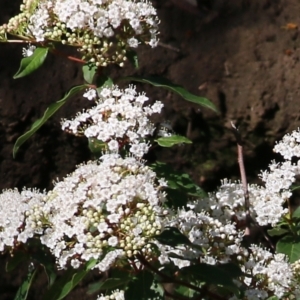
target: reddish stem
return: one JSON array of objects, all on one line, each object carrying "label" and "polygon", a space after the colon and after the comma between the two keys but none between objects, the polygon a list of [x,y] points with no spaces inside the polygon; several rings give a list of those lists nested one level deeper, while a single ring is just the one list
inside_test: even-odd
[{"label": "reddish stem", "polygon": [[83,60],[75,57],[74,56],[70,56],[66,54],[55,49],[50,50],[53,51],[51,52],[59,56],[64,57],[70,60],[84,64],[87,62]]}]

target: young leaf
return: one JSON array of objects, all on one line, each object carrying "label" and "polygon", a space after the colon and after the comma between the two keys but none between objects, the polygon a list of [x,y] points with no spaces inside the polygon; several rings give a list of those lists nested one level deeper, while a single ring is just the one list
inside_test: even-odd
[{"label": "young leaf", "polygon": [[19,288],[15,297],[14,300],[26,300],[28,295],[28,292],[30,288],[37,270],[33,268],[28,271],[27,277],[20,287]]},{"label": "young leaf", "polygon": [[279,253],[283,253],[287,255],[289,259],[289,262],[292,263],[300,259],[300,238],[299,236],[295,238],[291,236],[285,236],[279,240],[276,245],[276,251]]},{"label": "young leaf", "polygon": [[93,82],[94,77],[97,71],[97,68],[95,64],[87,63],[82,68],[84,79],[87,83],[92,84]]},{"label": "young leaf", "polygon": [[154,237],[162,244],[168,245],[174,247],[178,245],[183,245],[181,244],[188,245],[192,245],[192,244],[188,238],[180,232],[177,228],[173,227],[167,227],[162,233]]},{"label": "young leaf", "polygon": [[181,86],[173,83],[167,79],[166,79],[162,77],[154,76],[150,76],[152,77],[125,77],[121,79],[125,80],[134,81],[151,84],[151,85],[164,88],[176,93],[183,97],[185,100],[198,104],[202,106],[214,110],[212,111],[218,112],[218,111],[216,107],[212,102],[205,98],[204,97],[200,97],[190,93]]},{"label": "young leaf", "polygon": [[27,76],[28,75],[33,72],[41,66],[44,62],[47,56],[48,52],[48,48],[44,48],[40,47],[35,49],[33,54],[31,56],[23,58],[21,61],[19,69],[15,75],[12,77],[15,79]]},{"label": "young leaf", "polygon": [[189,140],[189,139],[183,136],[176,135],[172,135],[172,136],[165,137],[161,137],[155,140],[160,146],[165,147],[171,147],[177,144],[181,144],[185,143],[190,144],[193,142]]},{"label": "young leaf", "polygon": [[22,144],[24,144],[37,130],[41,128],[43,124],[59,110],[66,102],[69,98],[78,92],[88,87],[88,85],[79,85],[81,86],[76,86],[71,89],[62,99],[52,104],[48,107],[44,113],[43,117],[35,121],[32,125],[30,130],[29,130],[24,134],[18,138],[14,145],[13,150],[13,157],[15,158],[17,152]]}]

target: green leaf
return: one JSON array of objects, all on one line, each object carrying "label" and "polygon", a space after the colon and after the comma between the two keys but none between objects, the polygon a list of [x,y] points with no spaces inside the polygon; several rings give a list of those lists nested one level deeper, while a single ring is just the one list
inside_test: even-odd
[{"label": "green leaf", "polygon": [[34,53],[30,56],[22,59],[21,62],[19,69],[15,75],[12,77],[15,79],[27,76],[28,75],[33,72],[41,66],[44,62],[47,56],[48,52],[48,48],[41,48],[41,47],[35,49]]},{"label": "green leaf", "polygon": [[287,255],[289,259],[289,262],[292,263],[300,259],[300,238],[299,236],[295,237],[288,235],[290,236],[285,236],[278,241],[276,245],[276,251],[279,253],[283,253]]},{"label": "green leaf", "polygon": [[280,236],[289,232],[289,230],[281,227],[274,227],[274,228],[267,230],[269,236]]},{"label": "green leaf", "polygon": [[[195,297],[196,293],[195,290],[192,289],[184,286],[180,286],[178,287],[177,287],[175,291],[176,291],[176,294],[187,297],[189,297],[188,299],[192,298],[197,299],[199,298]],[[200,296],[199,299],[201,299]]]},{"label": "green leaf", "polygon": [[200,187],[195,184],[188,174],[176,171],[170,166],[164,163],[157,162],[153,164],[152,163],[151,167],[156,173],[160,178],[164,178],[168,183],[168,187],[166,190],[168,200],[166,204],[170,207],[177,208],[184,207],[189,200],[191,196],[199,199],[208,197],[207,195]]},{"label": "green leaf", "polygon": [[96,259],[90,259],[86,264],[85,269],[88,271],[94,268],[98,262],[98,260]]},{"label": "green leaf", "polygon": [[139,68],[139,65],[137,53],[133,50],[127,50],[126,52],[126,56],[129,62],[137,69]]},{"label": "green leaf", "polygon": [[162,77],[155,76],[151,76],[149,77],[124,77],[121,79],[125,80],[134,81],[151,84],[151,85],[164,88],[176,93],[182,97],[186,100],[190,102],[192,102],[202,106],[214,110],[212,111],[218,112],[218,111],[216,107],[212,102],[205,98],[197,96],[193,94],[192,94],[186,90],[181,86],[173,83],[167,79],[166,79]]},{"label": "green leaf", "polygon": [[48,285],[51,286],[55,281],[57,276],[55,268],[55,261],[52,255],[51,257],[50,255],[44,247],[40,245],[38,245],[38,249],[33,253],[32,258],[36,260],[43,268],[46,274],[48,281]]},{"label": "green leaf", "polygon": [[139,272],[137,276],[128,284],[128,287],[125,292],[125,299],[128,300],[145,300],[154,299],[155,294],[156,294],[154,290],[150,290],[154,280],[154,275],[146,270]]},{"label": "green leaf", "polygon": [[15,143],[13,149],[13,157],[15,158],[17,152],[22,144],[24,144],[36,131],[42,127],[44,123],[56,113],[66,102],[70,97],[82,90],[88,87],[88,85],[79,85],[81,86],[76,86],[71,89],[62,99],[52,104],[48,107],[44,113],[43,117],[37,120],[32,124],[31,129],[24,134],[19,137]]},{"label": "green leaf", "polygon": [[186,267],[180,268],[180,274],[183,278],[187,277],[191,277],[195,280],[199,280],[208,284],[217,285],[223,286],[237,294],[239,293],[238,287],[233,283],[233,279],[245,274],[239,269],[239,267],[231,263],[227,264],[217,265],[212,265],[201,263],[199,264],[193,265]]},{"label": "green leaf", "polygon": [[19,251],[13,253],[15,254],[11,257],[9,259],[6,264],[5,268],[6,272],[9,272],[13,270],[20,264],[25,261],[30,259],[30,257],[27,253]]},{"label": "green leaf", "polygon": [[151,299],[160,300],[164,300],[167,298],[164,296],[164,292],[165,293],[163,288],[161,284],[157,282],[158,281],[154,279],[150,288],[153,292],[153,293],[155,296],[156,297]]},{"label": "green leaf", "polygon": [[171,147],[177,144],[181,144],[185,143],[190,144],[193,142],[189,140],[189,139],[183,136],[176,135],[172,135],[172,136],[165,137],[161,137],[155,140],[160,146],[165,147]]},{"label": "green leaf", "polygon": [[162,244],[168,245],[173,247],[184,244],[185,245],[192,245],[192,244],[188,238],[180,232],[177,228],[173,227],[167,227],[162,233],[154,237],[157,240]]},{"label": "green leaf", "polygon": [[31,266],[28,272],[27,277],[20,287],[19,288],[15,297],[14,300],[26,300],[28,295],[28,292],[30,288],[33,281],[34,277],[36,274],[37,269],[31,268]]},{"label": "green leaf", "polygon": [[86,275],[89,271],[84,269],[80,270],[75,270],[71,268],[69,268],[62,276],[62,277],[53,284],[49,290],[45,295],[43,299],[46,300],[58,300],[62,299],[68,295],[74,288]]},{"label": "green leaf", "polygon": [[293,218],[300,218],[300,206],[293,212],[292,217]]},{"label": "green leaf", "polygon": [[88,145],[90,150],[95,157],[100,157],[105,149],[107,148],[107,144],[94,138],[89,138],[88,141]]},{"label": "green leaf", "polygon": [[94,77],[97,72],[97,67],[96,65],[91,63],[86,63],[82,68],[84,79],[87,83],[92,84],[93,82]]},{"label": "green leaf", "polygon": [[118,288],[118,287],[127,285],[130,280],[130,278],[128,277],[126,278],[110,278],[106,280],[103,282],[101,282],[98,288],[100,289],[98,290],[109,290]]},{"label": "green leaf", "polygon": [[125,289],[125,288],[128,284],[128,283],[132,278],[131,274],[128,270],[114,269],[110,269],[110,278],[94,283],[90,284],[87,292],[88,294],[92,294],[101,290],[107,290],[119,288],[120,289]]},{"label": "green leaf", "polygon": [[113,86],[113,81],[110,77],[106,75],[102,75],[102,76],[97,77],[96,82],[97,89],[96,89],[98,94],[100,93],[102,89],[106,87],[108,88]]}]

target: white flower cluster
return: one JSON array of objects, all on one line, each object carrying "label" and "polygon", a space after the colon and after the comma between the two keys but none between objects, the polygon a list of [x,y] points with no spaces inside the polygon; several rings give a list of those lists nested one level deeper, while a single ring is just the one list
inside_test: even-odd
[{"label": "white flower cluster", "polygon": [[261,178],[265,183],[265,187],[258,188],[253,191],[253,207],[257,215],[256,221],[261,225],[265,225],[269,224],[274,225],[278,222],[281,217],[289,211],[283,208],[283,204],[292,196],[291,185],[296,182],[296,178],[300,173],[300,159],[296,163],[292,162],[292,158],[300,158],[300,133],[298,129],[290,134],[286,134],[280,142],[275,145],[274,151],[281,154],[284,157],[285,161],[281,163],[272,162],[269,167],[270,170],[262,172]]},{"label": "white flower cluster", "polygon": [[160,205],[165,196],[161,189],[165,183],[160,180],[159,185],[155,183],[156,174],[142,162],[132,157],[122,158],[117,154],[107,154],[102,157],[100,163],[92,162],[80,166],[62,181],[57,183],[54,188],[46,197],[45,202],[39,209],[39,219],[36,224],[45,230],[40,238],[42,243],[47,246],[54,255],[60,268],[65,268],[69,262],[75,268],[80,266],[82,262],[95,258],[100,262],[96,266],[102,273],[110,268],[121,257],[131,257],[141,251],[147,256],[151,255],[152,247],[149,242],[153,236],[160,233],[162,228],[160,217],[161,211]]},{"label": "white flower cluster", "polygon": [[118,290],[113,291],[110,295],[106,295],[106,296],[102,294],[99,296],[98,296],[97,300],[125,300],[125,297],[124,292],[122,289],[121,291],[117,289]]},{"label": "white flower cluster", "polygon": [[[94,138],[106,143],[109,151],[117,153],[125,147],[130,146],[129,150],[135,157],[141,157],[148,152],[149,145],[144,139],[153,134],[155,128],[149,118],[152,114],[161,112],[163,105],[160,101],[156,101],[153,105],[144,106],[144,104],[149,98],[144,94],[138,94],[134,86],[130,86],[124,90],[119,89],[116,85],[115,87],[102,89],[99,95],[99,99],[97,105],[88,110],[78,114],[73,120],[64,120],[62,124],[62,129],[67,131],[76,135],[84,135],[88,138]],[[95,94],[90,90],[84,95],[90,100]]]},{"label": "white flower cluster", "polygon": [[[0,219],[0,251],[4,251],[7,246],[13,248],[19,244],[17,243],[26,243],[26,241],[34,236],[34,234],[39,232],[31,221],[37,216],[37,212],[35,209],[36,206],[39,206],[45,196],[45,194],[40,193],[36,190],[26,190],[24,189],[21,193],[15,189],[13,190],[9,190],[3,191],[0,195],[0,212],[1,210]],[[26,212],[31,208],[34,213],[26,216]]]},{"label": "white flower cluster", "polygon": [[[226,222],[224,215],[221,223],[218,218],[211,216],[215,213],[212,209],[200,210],[208,204],[199,202],[195,202],[188,204],[188,209],[181,209],[173,216],[167,218],[165,225],[178,228],[196,247],[187,245],[174,248],[170,246],[162,245],[158,243],[161,254],[158,259],[163,266],[171,262],[175,265],[180,268],[188,266],[196,259],[200,262],[215,265],[234,261],[238,264],[243,272],[248,275],[235,280],[236,284],[242,288],[245,292],[245,299],[250,300],[267,299],[275,294],[281,300],[285,294],[295,295],[299,295],[300,290],[297,286],[297,277],[295,273],[296,267],[289,263],[287,257],[283,254],[274,254],[258,246],[253,245],[249,248],[243,246],[242,241],[244,233],[244,229],[238,229],[237,224],[231,221],[229,214]],[[234,300],[240,299],[234,296],[229,299]],[[202,251],[198,250],[199,246]]]},{"label": "white flower cluster", "polygon": [[[284,214],[288,213],[288,209],[283,207],[283,204],[292,196],[291,185],[296,181],[296,177],[300,174],[300,159],[296,164],[289,160],[293,157],[300,157],[300,151],[295,151],[300,145],[296,145],[296,139],[292,150],[291,147],[289,136],[297,136],[298,132],[293,132],[292,135],[285,136],[282,141],[275,146],[274,150],[281,153],[284,157],[290,159],[280,163],[272,162],[269,167],[269,171],[262,172],[260,176],[265,186],[253,185],[248,185],[249,198],[250,202],[250,212],[260,226],[270,225],[274,226]],[[245,219],[244,196],[243,185],[239,182],[231,182],[228,180],[224,180],[217,192],[209,195],[209,199],[206,206],[214,210],[213,216],[221,220],[230,216],[241,220]]]},{"label": "white flower cluster", "polygon": [[[250,255],[241,265],[241,270],[249,276],[244,278],[243,283],[246,287],[245,296],[249,299],[268,299],[273,294],[279,298],[277,299],[283,299],[286,294],[295,296],[291,299],[298,299],[299,293],[300,292],[293,269],[293,265],[289,263],[287,257],[283,254],[274,254],[267,250],[253,244],[250,248]],[[236,300],[239,298],[233,297],[229,300]]]},{"label": "white flower cluster", "polygon": [[126,59],[126,54],[127,48],[136,48],[141,43],[146,43],[153,47],[157,45],[158,26],[159,22],[156,11],[150,2],[146,0],[56,0],[51,1],[45,0],[24,0],[21,9],[22,13],[11,19],[7,25],[0,27],[10,33],[27,37],[33,39],[38,42],[42,42],[48,40],[53,41],[57,41],[79,47],[85,56],[89,61],[94,62],[99,66],[105,66],[110,63],[118,63],[121,67]]},{"label": "white flower cluster", "polygon": [[[183,246],[179,249],[174,249],[168,246],[160,245],[161,253],[159,260],[162,264],[168,263],[171,261],[180,268],[190,265],[190,260],[197,258],[203,263],[214,264],[229,262],[232,256],[244,257],[247,253],[247,251],[241,247],[243,232],[237,230],[235,224],[229,220],[223,219],[224,223],[212,216],[213,212],[212,210],[202,210],[203,206],[200,201],[198,202],[188,203],[189,210],[181,209],[173,216],[165,219],[165,226],[177,227],[183,234],[187,236],[192,243],[198,247]],[[170,257],[169,253],[175,253],[183,258],[182,259]],[[203,249],[203,252],[198,251],[199,247]]]}]

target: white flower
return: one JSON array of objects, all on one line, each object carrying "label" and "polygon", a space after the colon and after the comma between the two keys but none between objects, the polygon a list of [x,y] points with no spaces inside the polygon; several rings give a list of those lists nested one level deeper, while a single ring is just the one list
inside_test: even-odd
[{"label": "white flower", "polygon": [[28,47],[27,48],[23,48],[22,51],[23,56],[26,58],[26,57],[30,57],[34,52],[36,48],[36,46],[32,45],[28,45]]},{"label": "white flower", "polygon": [[125,300],[125,295],[123,290],[119,291],[121,290],[118,289],[114,291],[109,295],[105,296],[102,294],[99,296],[98,296],[97,300]]},{"label": "white flower", "polygon": [[97,95],[97,94],[95,89],[88,89],[83,95],[83,97],[87,98],[89,100],[93,100]]}]

